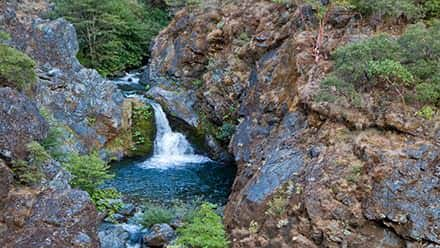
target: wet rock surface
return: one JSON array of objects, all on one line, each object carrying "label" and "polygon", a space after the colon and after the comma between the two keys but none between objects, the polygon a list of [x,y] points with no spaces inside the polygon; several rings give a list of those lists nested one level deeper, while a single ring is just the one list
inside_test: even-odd
[{"label": "wet rock surface", "polygon": [[[153,47],[149,76],[153,78],[166,77],[175,79],[174,92],[184,91],[197,97],[192,111],[215,125],[222,125],[231,115],[238,125],[228,147],[238,165],[238,172],[225,213],[225,221],[234,247],[414,247],[418,246],[435,247],[439,245],[439,169],[440,163],[438,135],[440,127],[438,123],[424,120],[414,115],[416,110],[397,102],[370,102],[368,107],[362,110],[326,103],[313,102],[313,95],[319,87],[319,82],[331,68],[329,53],[341,45],[371,36],[372,28],[359,22],[352,14],[336,9],[330,15],[329,30],[325,35],[322,50],[323,58],[316,64],[313,50],[316,36],[316,20],[313,10],[308,5],[289,8],[266,1],[232,1],[202,11],[184,10],[178,12],[169,27],[160,34]],[[156,87],[168,88],[166,84],[159,83]]]}]

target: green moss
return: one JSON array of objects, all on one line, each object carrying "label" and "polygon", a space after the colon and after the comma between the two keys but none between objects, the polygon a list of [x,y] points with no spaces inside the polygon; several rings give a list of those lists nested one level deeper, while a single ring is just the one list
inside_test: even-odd
[{"label": "green moss", "polygon": [[6,85],[14,87],[20,90],[24,90],[29,88],[37,81],[37,76],[35,72],[35,68],[36,64],[32,59],[25,54],[11,47],[4,45],[0,44],[0,82],[5,81]]},{"label": "green moss", "polygon": [[132,120],[131,135],[133,144],[130,155],[133,156],[145,156],[151,154],[153,150],[155,134],[155,130],[154,113],[150,105],[146,105],[142,106],[132,106]]}]

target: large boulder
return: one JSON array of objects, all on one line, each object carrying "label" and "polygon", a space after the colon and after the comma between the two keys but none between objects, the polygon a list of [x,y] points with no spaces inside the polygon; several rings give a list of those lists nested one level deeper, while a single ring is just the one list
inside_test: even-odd
[{"label": "large boulder", "polygon": [[174,230],[167,224],[155,224],[151,229],[151,231],[143,237],[143,243],[146,248],[149,247],[164,247],[168,244],[174,239],[176,238],[176,235]]},{"label": "large boulder", "polygon": [[67,189],[60,191],[44,191],[40,193],[22,188],[11,192],[0,217],[0,223],[5,223],[7,227],[6,232],[0,238],[0,243],[7,247],[98,247],[97,230],[97,212],[87,193],[77,190]]},{"label": "large boulder", "polygon": [[36,104],[24,95],[11,88],[0,88],[0,156],[2,156],[10,159],[23,158],[26,154],[26,144],[35,140],[41,140],[46,137],[48,129],[48,124],[44,118],[40,114]]}]

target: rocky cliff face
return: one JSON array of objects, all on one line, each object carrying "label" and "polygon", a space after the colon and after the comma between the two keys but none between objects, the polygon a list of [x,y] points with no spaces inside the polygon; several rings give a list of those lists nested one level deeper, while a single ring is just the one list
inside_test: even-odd
[{"label": "rocky cliff face", "polygon": [[27,155],[26,144],[32,141],[38,141],[46,137],[48,124],[38,111],[35,102],[24,95],[10,88],[0,88],[0,115],[1,119],[0,132],[0,148],[2,152],[0,158],[0,182],[1,186],[0,195],[0,243],[2,247],[97,247],[98,242],[97,235],[97,212],[87,193],[82,191],[71,189],[69,185],[70,174],[65,171],[57,161],[53,160],[45,161],[42,165],[43,176],[42,181],[30,187],[19,186],[10,168],[12,160],[25,159]]},{"label": "rocky cliff face", "polygon": [[[287,7],[268,1],[238,1],[220,5],[211,5],[202,11],[184,10],[178,12],[170,26],[159,35],[152,50],[153,57],[149,75],[154,78],[171,78],[175,84],[159,83],[150,92],[160,99],[158,92],[172,91],[187,95],[195,101],[185,107],[198,117],[180,116],[190,124],[203,116],[219,127],[227,115],[237,119],[238,125],[229,146],[238,166],[238,174],[225,213],[225,221],[235,247],[436,247],[440,245],[439,212],[440,127],[438,122],[424,120],[414,116],[416,110],[397,102],[373,102],[371,107],[362,111],[328,103],[315,103],[312,97],[319,87],[319,82],[332,66],[328,54],[340,45],[368,37],[373,31],[368,24],[363,24],[352,14],[336,9],[331,13],[328,30],[325,35],[322,50],[323,57],[317,64],[313,51],[317,35],[316,19],[310,6]],[[201,79],[202,86],[194,86]]]},{"label": "rocky cliff face", "polygon": [[52,20],[41,19],[49,9],[48,1],[8,1],[0,4],[1,13],[0,26],[12,36],[9,44],[26,53],[38,63],[38,70],[39,80],[31,95],[38,104],[40,108],[43,107],[51,113],[57,121],[66,126],[73,131],[73,141],[67,149],[85,153],[102,148],[110,141],[115,138],[123,128],[122,111],[123,96],[112,83],[101,77],[96,71],[82,67],[75,56],[78,51],[78,44],[75,30],[73,25],[62,19]]},{"label": "rocky cliff face", "polygon": [[87,153],[94,149],[100,149],[105,157],[104,148],[128,126],[130,122],[124,119],[122,95],[111,82],[104,79],[95,71],[82,67],[76,58],[78,46],[75,30],[71,24],[62,19],[51,21],[41,18],[49,8],[48,1],[0,1],[0,28],[11,35],[10,45],[29,55],[37,62],[39,79],[32,91],[23,93],[11,88],[0,88],[0,184],[0,247],[99,247],[97,235],[98,215],[94,205],[86,192],[70,188],[69,184],[70,176],[57,161],[50,159],[42,165],[42,181],[30,186],[22,186],[18,184],[13,172],[10,168],[15,168],[14,161],[29,160],[25,145],[32,141],[41,141],[48,135],[49,123],[40,113],[45,110],[57,124],[64,127],[64,136],[69,137],[60,149],[67,152]]}]

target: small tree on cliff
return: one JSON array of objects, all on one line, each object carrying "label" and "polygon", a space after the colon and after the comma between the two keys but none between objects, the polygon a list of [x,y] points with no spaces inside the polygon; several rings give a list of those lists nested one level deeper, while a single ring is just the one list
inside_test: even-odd
[{"label": "small tree on cliff", "polygon": [[306,3],[311,5],[316,12],[316,16],[318,19],[319,24],[318,33],[314,49],[315,62],[318,63],[321,58],[321,50],[324,37],[325,33],[325,26],[327,25],[330,13],[337,7],[350,7],[349,0],[305,0]]}]

